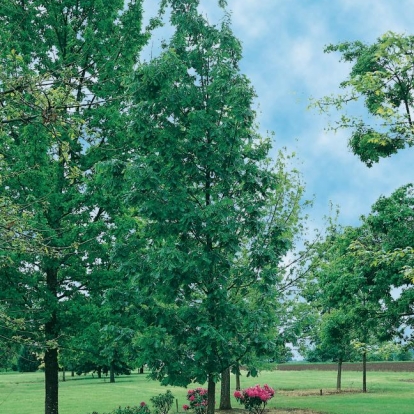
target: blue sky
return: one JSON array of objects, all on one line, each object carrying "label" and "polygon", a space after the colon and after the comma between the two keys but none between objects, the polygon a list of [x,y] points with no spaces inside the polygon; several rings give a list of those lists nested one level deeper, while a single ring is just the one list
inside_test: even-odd
[{"label": "blue sky", "polygon": [[[358,225],[360,215],[369,213],[371,205],[382,195],[389,195],[398,187],[412,181],[412,150],[408,149],[369,168],[360,162],[347,148],[347,132],[335,133],[325,130],[329,121],[328,117],[308,108],[310,97],[317,98],[337,92],[339,83],[347,77],[349,66],[339,61],[339,54],[323,54],[324,46],[331,43],[360,40],[370,44],[387,31],[414,35],[412,20],[414,13],[414,2],[406,0],[229,0],[227,9],[232,13],[232,25],[235,35],[241,40],[244,52],[240,70],[249,77],[258,95],[257,101],[258,121],[263,135],[268,131],[275,131],[275,149],[286,146],[290,151],[295,151],[299,160],[298,167],[306,184],[307,198],[314,198],[314,206],[309,212],[312,227],[320,228],[323,224],[323,216],[329,214],[331,203],[340,207],[339,222],[345,225]],[[201,9],[213,23],[222,14],[215,0],[201,0]],[[157,0],[146,0],[145,9],[148,16],[155,13]],[[160,32],[153,39],[165,36]]]}]

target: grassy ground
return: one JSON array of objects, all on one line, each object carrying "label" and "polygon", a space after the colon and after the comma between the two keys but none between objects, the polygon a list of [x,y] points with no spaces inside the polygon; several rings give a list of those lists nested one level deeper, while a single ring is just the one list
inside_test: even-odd
[{"label": "grassy ground", "polygon": [[[362,372],[343,372],[343,393],[335,394],[336,372],[306,371],[274,371],[272,372],[262,372],[258,379],[242,377],[242,388],[258,383],[262,384],[267,383],[276,389],[276,394],[267,407],[277,414],[283,409],[301,408],[323,413],[342,414],[388,414],[392,413],[405,414],[413,414],[412,397],[414,389],[414,372],[373,372],[368,374],[368,394],[360,393]],[[145,375],[134,374],[130,376],[117,377],[115,384],[111,384],[106,380],[86,376],[71,378],[67,375],[67,382],[60,382],[60,414],[87,414],[95,410],[101,413],[110,411],[118,406],[137,405],[142,401],[149,403],[150,397],[166,391],[167,389],[147,379]],[[0,413],[11,414],[39,414],[43,413],[44,388],[43,373],[22,374],[16,373],[2,373],[0,377]],[[186,390],[178,387],[168,387],[178,400],[179,408],[185,403]],[[234,399],[233,408],[240,408]]]}]

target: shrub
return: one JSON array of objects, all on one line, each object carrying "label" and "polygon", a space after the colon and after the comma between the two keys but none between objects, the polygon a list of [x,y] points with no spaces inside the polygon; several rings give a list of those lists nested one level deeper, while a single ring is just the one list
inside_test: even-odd
[{"label": "shrub", "polygon": [[268,401],[273,398],[275,391],[266,384],[262,387],[259,385],[254,386],[241,391],[235,391],[234,396],[239,403],[244,405],[245,408],[249,410],[250,413],[257,414],[262,414],[266,406]]},{"label": "shrub", "polygon": [[165,394],[160,394],[157,396],[150,398],[150,400],[154,407],[155,411],[156,414],[168,414],[174,401],[174,397],[170,390],[167,390]]},{"label": "shrub", "polygon": [[183,409],[186,411],[191,409],[195,409],[195,414],[205,414],[207,410],[208,401],[207,396],[207,389],[201,388],[196,388],[188,391],[187,396],[187,400],[189,401],[189,405],[183,405]]},{"label": "shrub", "polygon": [[132,407],[128,406],[124,408],[119,407],[112,412],[111,414],[150,414],[150,412],[149,408],[146,404],[145,402],[141,402],[140,406],[134,406]]},{"label": "shrub", "polygon": [[[108,413],[106,414],[150,414],[150,412],[149,408],[145,402],[141,402],[139,406],[128,406],[123,408],[119,407]],[[99,413],[95,411],[91,413],[94,414],[99,414]],[[103,413],[101,414],[105,414],[107,413]]]}]

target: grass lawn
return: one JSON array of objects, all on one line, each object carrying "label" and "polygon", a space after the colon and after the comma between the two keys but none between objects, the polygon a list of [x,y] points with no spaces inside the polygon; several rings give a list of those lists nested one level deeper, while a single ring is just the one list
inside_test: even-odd
[{"label": "grass lawn", "polygon": [[[368,394],[360,394],[362,372],[343,372],[343,393],[335,394],[336,373],[323,371],[265,371],[257,378],[242,377],[242,387],[267,383],[276,389],[276,394],[267,407],[273,409],[292,408],[311,409],[322,413],[353,414],[388,414],[392,413],[405,414],[413,414],[414,372],[368,372]],[[165,392],[167,388],[159,386],[158,383],[148,380],[145,375],[133,374],[129,376],[116,377],[116,384],[110,384],[108,380],[93,378],[91,376],[71,377],[67,375],[67,381],[60,383],[60,414],[88,414],[95,410],[101,413],[110,411],[118,406],[137,405],[142,401],[150,403],[149,398]],[[0,413],[11,414],[42,414],[44,410],[44,390],[43,373],[0,373]],[[178,400],[179,411],[185,402],[186,389],[177,387],[168,387]],[[232,407],[240,408],[235,399]]]}]

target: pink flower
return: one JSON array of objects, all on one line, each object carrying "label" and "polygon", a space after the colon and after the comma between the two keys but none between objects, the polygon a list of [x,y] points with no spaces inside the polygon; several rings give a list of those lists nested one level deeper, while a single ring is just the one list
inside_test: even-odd
[{"label": "pink flower", "polygon": [[207,389],[202,388],[198,387],[187,392],[187,399],[189,402],[188,410],[195,409],[195,414],[204,414],[205,412],[205,408],[207,405],[207,397],[208,393]]},{"label": "pink flower", "polygon": [[189,406],[185,404],[186,405],[183,405],[184,412],[185,411],[189,410],[190,407]]},{"label": "pink flower", "polygon": [[269,400],[274,397],[275,391],[266,384],[263,387],[256,385],[243,390],[244,391],[235,391],[234,395],[238,402],[244,405],[246,409],[250,410],[250,414],[263,414],[263,411]]},{"label": "pink flower", "polygon": [[273,397],[275,392],[274,389],[273,389],[266,384],[263,387],[264,391],[265,390]]},{"label": "pink flower", "polygon": [[140,405],[141,407],[145,407],[146,405],[146,403],[145,402],[141,402]]},{"label": "pink flower", "polygon": [[234,397],[237,398],[242,398],[242,394],[241,392],[237,390],[237,391],[234,392]]}]

